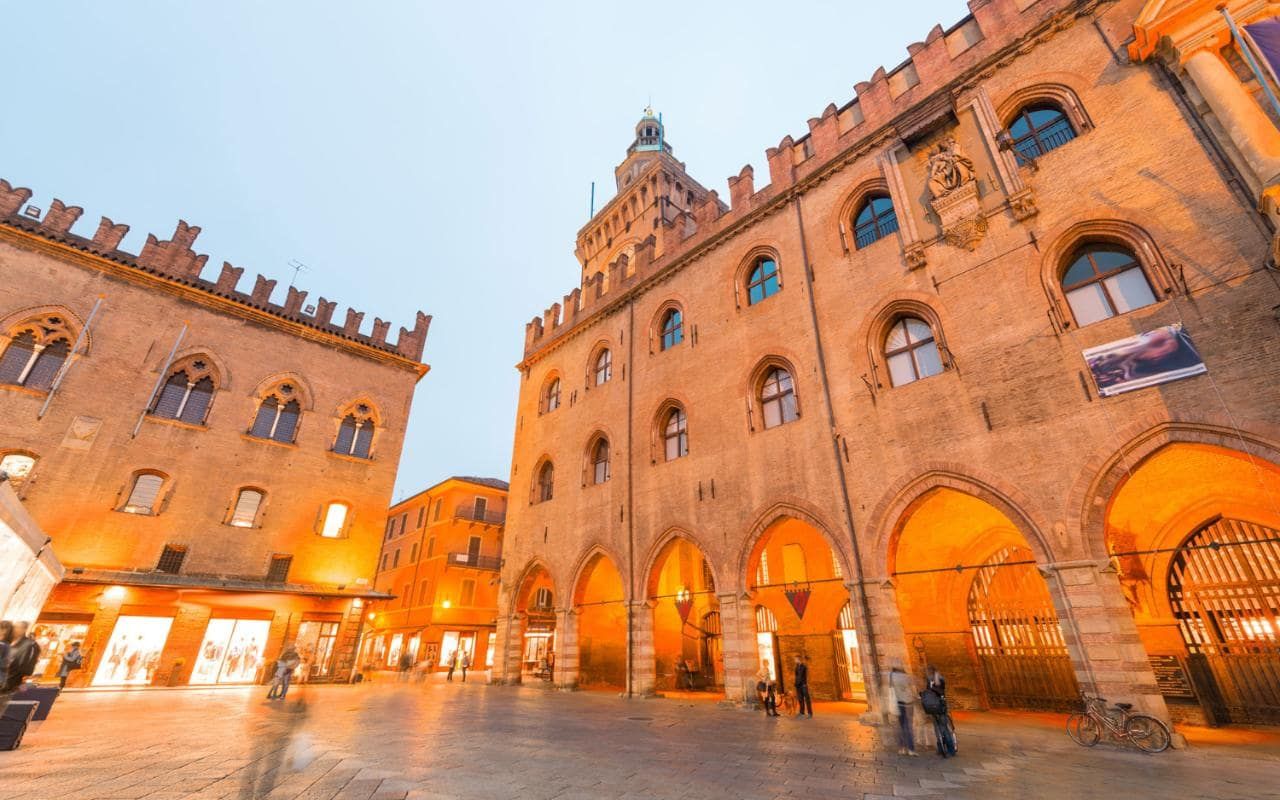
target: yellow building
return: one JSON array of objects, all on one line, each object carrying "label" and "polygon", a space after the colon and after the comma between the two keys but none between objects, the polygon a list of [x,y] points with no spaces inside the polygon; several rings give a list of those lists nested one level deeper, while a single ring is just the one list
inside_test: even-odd
[{"label": "yellow building", "polygon": [[374,588],[395,596],[390,600],[371,606],[362,662],[365,672],[398,668],[405,654],[416,669],[432,671],[445,668],[455,652],[466,652],[474,669],[485,669],[491,666],[508,483],[496,478],[452,477],[390,507]]}]

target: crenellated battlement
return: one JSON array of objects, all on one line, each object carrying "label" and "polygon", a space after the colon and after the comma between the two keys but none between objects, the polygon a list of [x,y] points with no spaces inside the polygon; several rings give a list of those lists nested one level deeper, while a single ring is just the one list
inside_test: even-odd
[{"label": "crenellated battlement", "polygon": [[320,296],[310,308],[306,302],[309,293],[289,286],[283,305],[272,303],[270,298],[278,282],[259,274],[255,278],[252,290],[247,294],[238,288],[245,269],[224,262],[216,280],[210,281],[199,277],[209,257],[193,249],[201,229],[180,219],[172,236],[163,240],[150,233],[141,251],[136,256],[118,249],[130,227],[103,216],[93,237],[87,238],[71,233],[71,228],[83,214],[83,209],[54,198],[42,217],[23,212],[32,195],[31,189],[12,186],[7,180],[0,179],[0,225],[21,229],[119,263],[327,333],[421,362],[431,318],[419,310],[412,329],[401,328],[394,344],[387,341],[391,323],[375,317],[370,335],[360,333],[365,313],[348,308],[343,325],[332,321],[338,304]]},{"label": "crenellated battlement", "polygon": [[954,101],[947,89],[959,90],[970,74],[1016,55],[1018,44],[1032,35],[1043,35],[1069,25],[1079,13],[1098,4],[1099,0],[968,0],[970,14],[948,29],[936,24],[923,41],[908,45],[908,59],[889,71],[880,66],[868,80],[856,83],[854,98],[841,107],[830,103],[819,116],[808,119],[808,132],[797,139],[789,135],[765,152],[770,184],[757,191],[751,164],[727,179],[730,204],[726,207],[713,190],[688,210],[679,210],[660,220],[652,235],[636,247],[633,260],[622,254],[604,270],[584,275],[580,291],[576,290],[526,325],[525,358],[551,343],[634,286],[714,243],[719,235],[757,211],[767,207],[836,162],[871,154],[879,143],[909,139],[925,124],[932,122],[941,103],[949,109]]}]

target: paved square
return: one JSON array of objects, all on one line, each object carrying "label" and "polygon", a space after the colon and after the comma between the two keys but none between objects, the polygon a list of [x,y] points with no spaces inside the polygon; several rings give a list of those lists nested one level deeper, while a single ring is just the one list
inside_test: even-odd
[{"label": "paved square", "polygon": [[264,701],[265,688],[73,693],[60,698],[50,719],[33,728],[21,750],[0,754],[0,795],[31,800],[278,798],[362,800],[518,798],[522,800],[608,798],[691,800],[706,798],[879,798],[883,797],[1010,798],[1280,798],[1280,750],[1273,735],[1232,732],[1231,743],[1198,743],[1189,749],[1151,757],[1103,746],[1088,751],[1070,742],[1055,717],[977,713],[959,718],[960,757],[944,762],[922,748],[920,758],[902,758],[879,744],[877,730],[859,725],[856,716],[820,706],[815,720],[778,719],[712,703],[664,699],[627,701],[611,695],[436,682],[424,685],[387,683],[347,687],[304,687],[283,704]]}]

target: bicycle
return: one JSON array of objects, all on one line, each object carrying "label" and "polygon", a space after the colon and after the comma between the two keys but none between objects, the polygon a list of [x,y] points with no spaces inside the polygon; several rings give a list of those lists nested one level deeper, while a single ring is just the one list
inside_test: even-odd
[{"label": "bicycle", "polygon": [[1113,709],[1108,709],[1106,699],[1081,693],[1086,709],[1082,712],[1075,712],[1067,719],[1067,733],[1077,744],[1087,747],[1095,746],[1100,740],[1104,731],[1117,740],[1130,743],[1146,753],[1159,753],[1169,748],[1172,739],[1170,729],[1160,720],[1147,714],[1131,712],[1132,703],[1116,703]]}]

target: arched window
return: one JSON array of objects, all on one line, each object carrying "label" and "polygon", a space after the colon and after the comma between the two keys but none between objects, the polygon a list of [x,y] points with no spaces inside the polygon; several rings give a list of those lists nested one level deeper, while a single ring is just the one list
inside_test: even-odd
[{"label": "arched window", "polygon": [[531,606],[534,609],[542,611],[552,610],[553,605],[553,595],[551,589],[544,587],[539,587],[535,592]]},{"label": "arched window", "polygon": [[768,257],[760,257],[747,275],[747,285],[748,305],[753,305],[777,293],[781,286],[777,265],[775,259]]},{"label": "arched window", "polygon": [[1083,326],[1155,303],[1156,299],[1148,278],[1132,252],[1117,245],[1089,245],[1078,250],[1063,274],[1061,286],[1078,325]]},{"label": "arched window", "polygon": [[551,379],[547,384],[544,392],[543,399],[544,412],[548,413],[557,409],[560,405],[561,394],[560,387],[560,379],[557,377]]},{"label": "arched window", "polygon": [[542,465],[537,475],[536,494],[536,502],[544,502],[552,499],[554,492],[554,466],[549,460]]},{"label": "arched window", "polygon": [[793,421],[799,416],[793,380],[789,371],[779,367],[774,367],[765,374],[759,393],[759,400],[762,406],[764,427],[768,429]]},{"label": "arched window", "polygon": [[667,413],[663,427],[664,451],[666,461],[671,461],[688,455],[687,419],[684,410],[679,407],[674,407]]},{"label": "arched window", "polygon": [[607,347],[600,351],[596,357],[594,365],[594,385],[599,386],[605,384],[612,378],[612,359],[611,352]]},{"label": "arched window", "polygon": [[291,444],[294,440],[301,407],[296,395],[296,389],[292,384],[283,383],[262,399],[256,418],[250,430],[250,436]]},{"label": "arched window", "polygon": [[916,317],[906,316],[898,319],[890,329],[885,341],[884,352],[890,375],[891,385],[900,386],[941,373],[943,365],[932,329],[927,323]]},{"label": "arched window", "polygon": [[358,404],[342,417],[332,452],[362,458],[370,458],[370,449],[375,430],[375,423],[372,410],[368,404]]},{"label": "arched window", "polygon": [[610,445],[606,438],[600,437],[594,444],[591,450],[592,478],[592,484],[603,484],[611,478],[610,461]]},{"label": "arched window", "polygon": [[36,458],[26,453],[12,452],[0,456],[0,471],[15,489],[25,482],[36,464]]},{"label": "arched window", "polygon": [[230,526],[249,528],[256,524],[258,513],[265,495],[259,490],[245,487],[238,492],[236,502],[228,522]]},{"label": "arched window", "polygon": [[42,391],[47,391],[68,356],[73,337],[63,317],[56,315],[49,315],[24,322],[11,331],[9,341],[0,357],[0,383],[21,386]]},{"label": "arched window", "polygon": [[146,515],[152,515],[157,514],[161,490],[164,486],[165,478],[161,475],[156,473],[145,472],[135,474],[129,494],[121,510],[127,513]]},{"label": "arched window", "polygon": [[770,609],[762,605],[758,605],[755,609],[756,629],[758,633],[776,633],[778,629],[778,625],[776,617]]},{"label": "arched window", "polygon": [[339,538],[346,532],[349,514],[349,506],[341,502],[331,502],[322,508],[322,515],[319,533],[324,538]]},{"label": "arched window", "polygon": [[891,199],[886,195],[873,195],[864,201],[854,219],[855,245],[856,249],[861,249],[898,230],[898,221]]},{"label": "arched window", "polygon": [[1063,145],[1075,138],[1077,134],[1066,114],[1056,105],[1049,103],[1034,103],[1021,109],[1009,127],[1009,132],[1013,139],[1013,147],[1023,158],[1031,160]]},{"label": "arched window", "polygon": [[198,425],[204,423],[212,399],[215,386],[208,359],[197,357],[173,370],[163,385],[148,413],[156,417],[171,419]]},{"label": "arched window", "polygon": [[681,310],[677,308],[671,308],[666,311],[662,318],[661,327],[660,349],[665,351],[683,342],[683,323]]}]

